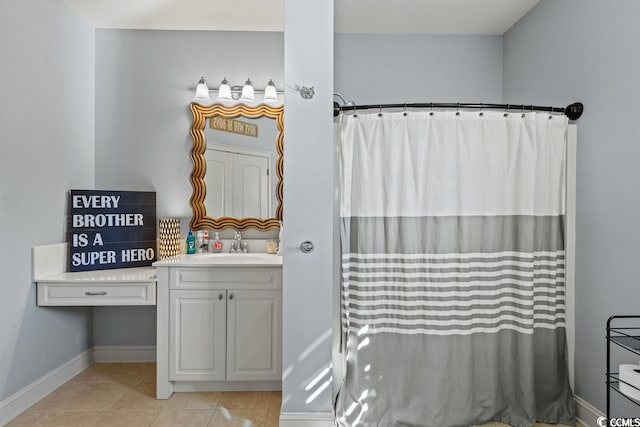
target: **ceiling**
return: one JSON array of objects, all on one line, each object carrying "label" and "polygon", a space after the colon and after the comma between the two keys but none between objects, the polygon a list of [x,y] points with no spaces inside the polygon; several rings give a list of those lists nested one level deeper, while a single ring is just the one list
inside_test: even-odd
[{"label": "ceiling", "polygon": [[[355,33],[404,34],[465,34],[502,35],[540,1],[538,0],[335,0],[335,32]],[[232,1],[208,0],[65,0],[67,4],[97,28],[232,31],[284,31],[284,0],[236,0]]]}]

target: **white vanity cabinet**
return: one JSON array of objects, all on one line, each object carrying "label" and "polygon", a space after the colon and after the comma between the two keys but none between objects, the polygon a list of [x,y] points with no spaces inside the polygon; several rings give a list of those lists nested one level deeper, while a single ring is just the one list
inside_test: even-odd
[{"label": "white vanity cabinet", "polygon": [[[173,391],[266,390],[280,389],[281,385],[282,276],[281,264],[265,265],[243,264],[237,265],[190,263],[188,256],[181,256],[184,261],[176,265],[156,263],[158,279],[158,366],[158,399],[168,398]],[[264,257],[271,262],[275,259]],[[245,255],[248,260],[253,255]]]},{"label": "white vanity cabinet", "polygon": [[226,376],[228,380],[243,381],[255,380],[268,381],[281,381],[281,311],[282,291],[228,291],[227,318],[227,369]]},{"label": "white vanity cabinet", "polygon": [[169,345],[171,353],[169,359],[169,379],[173,381],[178,380],[198,380],[225,381],[226,375],[226,291],[194,291],[180,290],[170,292],[170,318]]},{"label": "white vanity cabinet", "polygon": [[220,381],[231,380],[249,381],[262,380],[280,381],[281,377],[280,357],[281,303],[281,291],[253,291],[235,290],[199,291],[176,290],[170,292],[170,332],[169,345],[173,355],[170,359],[170,380]]}]

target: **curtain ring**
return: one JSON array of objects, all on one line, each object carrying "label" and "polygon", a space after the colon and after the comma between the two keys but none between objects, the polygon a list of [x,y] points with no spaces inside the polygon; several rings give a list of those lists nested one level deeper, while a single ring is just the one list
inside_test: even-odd
[{"label": "curtain ring", "polygon": [[509,113],[508,112],[510,105],[511,104],[506,104],[505,113],[504,111],[503,117],[508,117]]},{"label": "curtain ring", "polygon": [[403,112],[403,116],[405,116],[406,117],[408,113],[407,112],[407,105],[405,102]]},{"label": "curtain ring", "polygon": [[483,117],[482,116],[484,115],[483,108],[484,110],[484,106],[482,102],[481,105],[481,110],[479,114],[479,116]]},{"label": "curtain ring", "polygon": [[382,117],[383,116],[382,111],[382,107],[383,106],[379,105],[379,110],[378,117]]},{"label": "curtain ring", "polygon": [[460,114],[460,104],[458,101],[457,106],[456,116],[459,116]]},{"label": "curtain ring", "polygon": [[430,105],[431,110],[430,112],[430,116],[433,116],[434,115],[433,106],[433,102],[431,102]]},{"label": "curtain ring", "polygon": [[521,104],[521,113],[522,111],[521,117],[524,118],[525,116],[525,105],[523,104]]},{"label": "curtain ring", "polygon": [[553,111],[553,107],[550,106],[549,109],[549,119],[550,121],[553,117],[552,113]]}]

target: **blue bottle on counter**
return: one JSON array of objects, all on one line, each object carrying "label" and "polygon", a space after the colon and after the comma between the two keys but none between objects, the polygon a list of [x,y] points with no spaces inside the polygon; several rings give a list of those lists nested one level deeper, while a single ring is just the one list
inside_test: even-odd
[{"label": "blue bottle on counter", "polygon": [[196,248],[195,237],[190,228],[188,235],[186,239],[186,244],[187,248],[186,253],[189,254],[195,254],[196,250]]}]

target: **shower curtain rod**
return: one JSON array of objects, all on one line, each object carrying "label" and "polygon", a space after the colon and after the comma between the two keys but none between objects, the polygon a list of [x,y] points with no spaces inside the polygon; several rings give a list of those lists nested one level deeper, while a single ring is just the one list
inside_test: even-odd
[{"label": "shower curtain rod", "polygon": [[[428,109],[460,109],[497,110],[531,112],[535,111],[564,113],[570,120],[576,120],[580,118],[584,109],[583,104],[579,102],[573,103],[565,107],[555,107],[518,104],[495,104],[473,103],[413,103],[391,104],[346,105],[341,105],[337,102],[334,102],[334,117],[338,116],[340,112],[371,109]],[[334,94],[341,98],[340,94]]]}]

